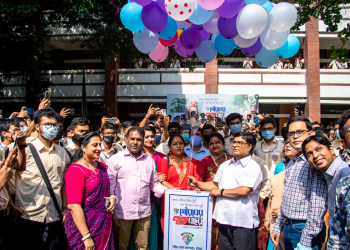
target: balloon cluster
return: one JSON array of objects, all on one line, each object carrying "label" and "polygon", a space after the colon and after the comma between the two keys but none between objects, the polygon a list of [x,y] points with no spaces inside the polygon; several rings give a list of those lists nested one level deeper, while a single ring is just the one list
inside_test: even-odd
[{"label": "balloon cluster", "polygon": [[216,56],[217,52],[225,56],[229,55],[235,48],[240,49],[246,56],[255,56],[257,63],[262,67],[269,67],[277,61],[278,57],[287,58],[294,56],[300,48],[300,41],[293,35],[289,34],[290,28],[295,24],[297,17],[297,9],[292,5],[285,2],[275,4],[265,0],[134,0],[130,0],[123,7],[120,14],[121,20],[125,27],[134,33],[133,40],[136,47],[140,52],[147,54],[153,61],[158,62],[165,60],[169,52],[168,47],[174,45],[175,52],[182,57],[188,57],[195,53],[202,62],[211,62]]}]

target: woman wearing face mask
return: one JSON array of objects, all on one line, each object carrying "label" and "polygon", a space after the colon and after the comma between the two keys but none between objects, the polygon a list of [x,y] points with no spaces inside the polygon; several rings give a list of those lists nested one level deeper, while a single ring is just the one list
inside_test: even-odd
[{"label": "woman wearing face mask", "polygon": [[160,127],[154,127],[155,129],[155,137],[154,148],[155,148],[159,145],[161,140],[161,136],[162,136]]},{"label": "woman wearing face mask", "polygon": [[[297,151],[292,147],[287,140],[284,144],[284,154],[283,161],[278,164],[275,169],[274,175],[271,179],[271,192],[267,208],[266,209],[264,224],[265,228],[272,231],[275,220],[277,218],[282,198],[284,183],[285,179],[284,175],[284,171],[290,160],[291,160],[297,155]],[[268,246],[267,250],[274,250],[274,245],[269,238]],[[277,249],[284,249],[283,240],[283,236],[281,233],[279,248]]]},{"label": "woman wearing face mask", "polygon": [[[158,172],[167,176],[166,180],[160,183],[170,189],[193,190],[199,191],[199,189],[191,187],[187,184],[187,177],[190,175],[196,178],[202,179],[197,173],[197,164],[199,163],[197,160],[189,158],[184,151],[184,146],[185,142],[183,138],[178,134],[172,134],[169,139],[168,145],[170,152],[168,156],[160,160],[158,168]],[[162,198],[161,211],[162,215],[161,220],[161,224],[164,232],[164,195]]]},{"label": "woman wearing face mask", "polygon": [[[197,167],[197,174],[202,177],[203,175],[203,182],[208,182],[213,181],[218,170],[221,164],[226,161],[232,159],[233,156],[225,153],[225,141],[223,137],[220,133],[212,133],[209,137],[209,150],[211,155],[207,157],[200,161]],[[212,232],[211,249],[218,249],[219,242],[218,241],[219,230],[218,228],[218,224],[213,218],[212,223]],[[214,211],[216,200],[216,195],[213,198],[213,211]]]},{"label": "woman wearing face mask", "polygon": [[67,235],[68,249],[106,249],[110,250],[114,248],[112,229],[112,216],[116,201],[116,196],[111,196],[110,189],[110,183],[107,171],[107,165],[97,161],[101,152],[101,141],[99,133],[95,132],[90,132],[80,136],[78,143],[78,148],[72,158],[71,163],[65,175],[65,180],[68,206],[67,215],[65,223],[65,230]]}]

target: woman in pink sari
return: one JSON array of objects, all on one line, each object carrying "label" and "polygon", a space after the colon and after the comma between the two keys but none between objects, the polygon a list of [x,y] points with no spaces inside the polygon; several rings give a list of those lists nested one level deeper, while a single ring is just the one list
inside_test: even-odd
[{"label": "woman in pink sari", "polygon": [[116,196],[111,196],[110,189],[110,182],[107,173],[107,166],[94,160],[98,159],[101,149],[101,141],[98,132],[92,132],[81,135],[79,142],[79,148],[72,157],[70,165],[65,175],[65,179],[68,207],[65,223],[65,229],[67,236],[68,249],[107,250],[114,250],[114,245],[112,231],[112,215],[114,211],[114,207],[116,202]]}]

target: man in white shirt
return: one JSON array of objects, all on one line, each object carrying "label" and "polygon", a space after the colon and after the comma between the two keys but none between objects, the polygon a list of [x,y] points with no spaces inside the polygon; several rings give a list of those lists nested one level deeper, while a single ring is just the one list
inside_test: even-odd
[{"label": "man in white shirt", "polygon": [[251,116],[249,113],[247,116],[247,121],[245,122],[249,127],[250,128],[253,123],[254,123],[252,119],[251,120]]},{"label": "man in white shirt", "polygon": [[[24,211],[19,221],[21,240],[24,246],[20,249],[63,249],[61,243],[64,243],[64,230],[62,226],[62,221],[58,215],[59,213],[56,208],[33,156],[31,149],[27,146],[26,151],[26,170],[22,172],[17,171],[15,175],[16,185],[16,204]],[[32,143],[44,167],[50,182],[59,207],[64,217],[67,203],[65,193],[62,187],[64,170],[68,166],[69,158],[64,148],[52,142],[57,134],[58,130],[56,117],[54,109],[42,109],[35,112],[34,116],[35,128],[38,132],[38,138]]]},{"label": "man in white shirt", "polygon": [[112,124],[105,124],[100,130],[101,142],[102,140],[101,146],[102,150],[100,156],[98,160],[99,161],[107,165],[107,162],[111,156],[123,150],[121,146],[120,145],[116,143],[116,135],[117,131],[116,130]]},{"label": "man in white shirt", "polygon": [[247,57],[245,61],[243,63],[243,68],[251,69],[253,66],[253,64],[251,60]]},{"label": "man in white shirt", "polygon": [[298,59],[297,57],[295,60],[295,65],[294,69],[302,69],[302,68],[304,64],[304,59],[302,58],[302,54],[300,54]]},{"label": "man in white shirt", "polygon": [[[348,63],[347,62],[343,62],[341,63],[342,69],[348,69]],[[345,60],[345,57],[342,57],[342,60]]]},{"label": "man in white shirt", "polygon": [[87,132],[89,132],[89,125],[90,123],[88,119],[80,117],[77,117],[72,120],[70,125],[72,130],[74,134],[72,138],[72,143],[71,143],[65,147],[70,153],[72,156],[78,148],[78,142],[81,135]]},{"label": "man in white shirt", "polygon": [[288,58],[287,61],[284,66],[284,69],[293,69],[293,66],[290,62]]},{"label": "man in white shirt", "polygon": [[262,173],[260,167],[250,156],[253,150],[253,143],[254,137],[251,133],[239,132],[234,138],[232,144],[232,149],[234,157],[230,160],[223,163],[220,167],[213,181],[211,182],[200,182],[190,175],[188,178],[188,183],[203,190],[210,190],[210,195],[217,196],[217,200],[214,212],[213,217],[219,224],[219,250],[232,250],[236,249],[243,250],[255,250],[257,246],[256,241],[257,228],[259,224],[258,210],[257,206],[259,198],[259,191],[262,178]]},{"label": "man in white shirt", "polygon": [[283,69],[283,62],[280,61],[280,57],[279,57],[277,62],[274,64],[274,68],[277,69]]},{"label": "man in white shirt", "polygon": [[327,67],[334,69],[342,69],[342,66],[340,62],[339,61],[339,57],[337,58],[331,62],[329,66]]},{"label": "man in white shirt", "polygon": [[191,118],[189,119],[189,123],[192,127],[199,126],[201,125],[201,121],[198,120],[197,116],[196,111],[192,111],[191,114]]}]

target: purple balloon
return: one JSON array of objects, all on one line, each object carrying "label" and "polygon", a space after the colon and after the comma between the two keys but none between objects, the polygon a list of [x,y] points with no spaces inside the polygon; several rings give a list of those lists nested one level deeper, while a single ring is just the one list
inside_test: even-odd
[{"label": "purple balloon", "polygon": [[236,25],[237,15],[231,18],[226,18],[220,17],[218,23],[218,28],[220,33],[223,37],[227,39],[231,39],[235,38],[238,34],[237,28]]},{"label": "purple balloon", "polygon": [[165,6],[165,0],[157,0],[157,2],[160,8],[166,13],[167,13]]},{"label": "purple balloon", "polygon": [[153,1],[151,0],[131,0],[129,1],[134,2],[142,6],[145,6],[151,3]]},{"label": "purple balloon", "polygon": [[199,30],[193,27],[192,27],[188,29],[184,31],[183,31],[180,37],[180,41],[183,48],[187,50],[196,50],[201,44],[202,39],[201,34]]},{"label": "purple balloon", "polygon": [[193,24],[190,26],[200,31],[204,30],[204,29],[203,25],[199,25]]},{"label": "purple balloon", "polygon": [[184,49],[182,45],[181,46],[180,38],[177,38],[179,39],[175,42],[174,46],[174,50],[175,48],[176,53],[182,57],[187,57],[191,56],[194,52],[194,50],[188,50]]},{"label": "purple balloon", "polygon": [[153,1],[148,5],[144,6],[141,12],[141,19],[146,28],[151,31],[155,33],[158,33],[164,30],[167,24],[168,18],[168,14],[163,11],[162,11],[157,2]]},{"label": "purple balloon", "polygon": [[203,29],[201,30],[200,31],[202,39],[202,41],[207,40],[209,39],[210,35],[211,34],[204,29]]},{"label": "purple balloon", "polygon": [[225,0],[223,4],[218,8],[216,10],[221,17],[226,18],[231,18],[238,14],[241,9],[245,6],[244,0]]},{"label": "purple balloon", "polygon": [[260,41],[260,37],[259,37],[255,44],[253,46],[246,48],[241,48],[242,53],[246,55],[247,56],[253,56],[255,55],[261,50],[262,46],[261,42]]}]

